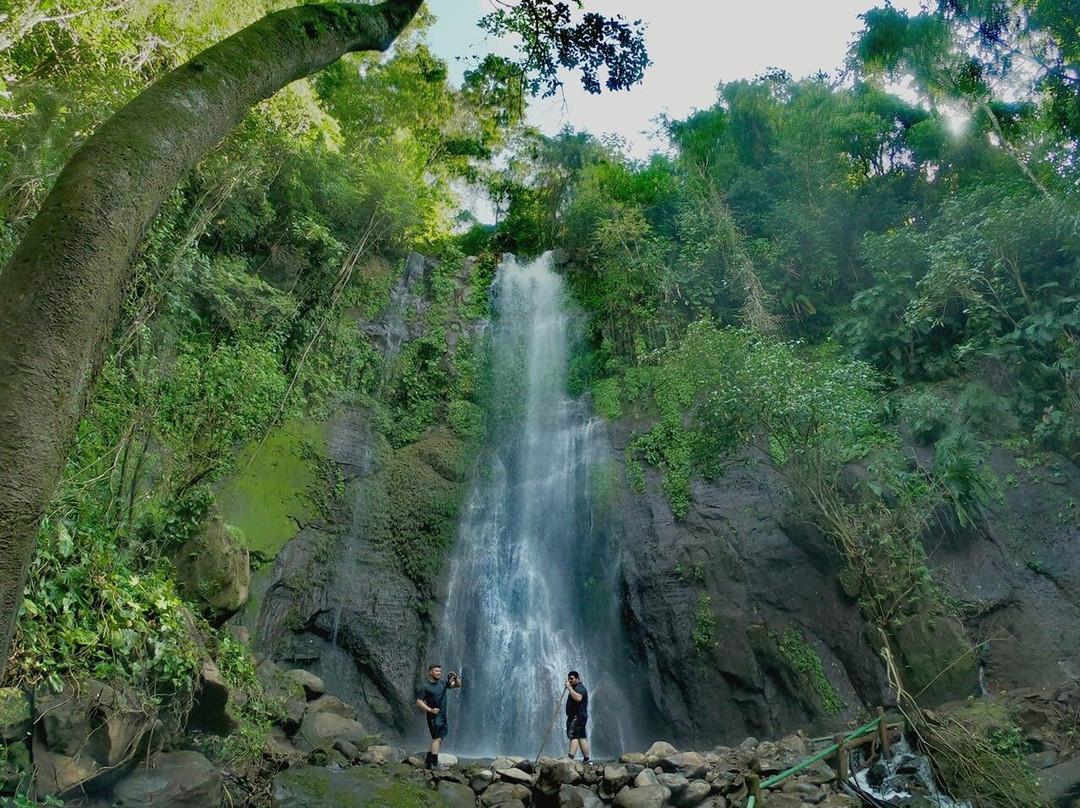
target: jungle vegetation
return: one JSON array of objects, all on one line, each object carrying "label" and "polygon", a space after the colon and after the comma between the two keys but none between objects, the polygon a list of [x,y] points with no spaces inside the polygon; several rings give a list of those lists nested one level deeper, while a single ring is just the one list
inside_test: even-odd
[{"label": "jungle vegetation", "polygon": [[[599,88],[603,57],[576,61],[570,39],[525,55],[523,66],[489,58],[451,87],[446,63],[427,48],[423,10],[387,55],[352,54],[262,100],[166,194],[136,252],[105,336],[101,368],[40,529],[4,680],[22,685],[86,675],[138,680],[165,693],[191,686],[198,655],[174,617],[181,602],[168,558],[214,511],[215,485],[235,470],[237,453],[292,417],[322,418],[343,402],[362,402],[376,412],[388,446],[404,450],[439,425],[475,439],[479,381],[468,349],[446,368],[447,332],[434,322],[425,343],[388,364],[355,324],[382,309],[406,250],[418,250],[459,268],[465,254],[481,256],[470,279],[482,300],[497,254],[560,250],[574,296],[591,317],[586,347],[574,360],[573,387],[611,419],[630,413],[651,419],[626,458],[631,483],[645,485],[645,468],[656,468],[675,515],[686,515],[694,476],[716,476],[748,446],[787,473],[808,514],[835,542],[869,618],[884,629],[924,608],[934,592],[919,539],[930,520],[968,525],[998,484],[985,461],[994,444],[1030,455],[1047,449],[1080,461],[1080,153],[1080,29],[1073,4],[1052,0],[943,0],[917,16],[888,8],[869,11],[844,73],[797,78],[780,71],[721,85],[714,106],[663,124],[670,147],[641,162],[583,131],[544,137],[523,125],[523,98],[552,89],[559,64],[583,69],[587,87]],[[61,170],[102,122],[170,70],[283,2],[195,0],[182,4],[17,1],[0,21],[0,265],[14,256]],[[484,185],[499,207],[499,221],[459,233],[454,224],[456,181]],[[618,29],[619,50],[615,87],[633,84],[648,61],[628,30]],[[858,502],[835,488],[836,470],[855,461],[870,470]],[[520,20],[504,14],[486,22],[495,34],[522,30]],[[919,95],[906,101],[890,92],[889,81],[911,78]],[[916,463],[909,446],[929,446],[932,463]]]}]

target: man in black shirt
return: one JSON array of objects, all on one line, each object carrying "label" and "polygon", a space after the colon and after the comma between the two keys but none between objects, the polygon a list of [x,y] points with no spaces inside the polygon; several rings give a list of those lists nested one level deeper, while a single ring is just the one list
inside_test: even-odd
[{"label": "man in black shirt", "polygon": [[447,699],[445,694],[448,689],[460,688],[462,683],[456,672],[450,671],[444,679],[441,665],[436,664],[429,667],[428,674],[428,682],[421,687],[415,704],[425,713],[431,741],[425,760],[425,767],[431,769],[438,765],[438,755],[441,744],[448,731],[448,722],[446,710]]},{"label": "man in black shirt", "polygon": [[578,671],[569,671],[564,688],[567,693],[566,710],[566,733],[569,740],[569,756],[572,760],[576,755],[579,745],[582,751],[584,764],[590,763],[590,752],[586,729],[588,717],[588,703],[589,697],[587,688],[581,681]]}]

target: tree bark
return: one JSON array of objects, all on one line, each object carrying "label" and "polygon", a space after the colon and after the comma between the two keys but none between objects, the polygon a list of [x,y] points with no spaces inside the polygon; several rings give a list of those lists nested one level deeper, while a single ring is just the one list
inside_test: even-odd
[{"label": "tree bark", "polygon": [[349,51],[386,50],[422,5],[422,0],[390,0],[374,6],[344,3],[301,6],[270,15],[209,49],[156,82],[104,123],[65,167],[25,237],[0,275],[0,658],[5,666],[38,529],[71,447],[120,310],[137,247],[165,197],[183,176],[247,115],[252,106],[291,82],[322,69]]}]

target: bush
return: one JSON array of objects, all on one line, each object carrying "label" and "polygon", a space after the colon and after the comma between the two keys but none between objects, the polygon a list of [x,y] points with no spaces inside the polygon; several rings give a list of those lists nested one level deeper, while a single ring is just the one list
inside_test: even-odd
[{"label": "bush", "polygon": [[121,550],[111,536],[86,528],[46,519],[41,531],[17,625],[6,680],[14,685],[34,685],[44,681],[59,692],[65,681],[84,678],[115,679],[141,684],[148,693],[170,693],[178,705],[191,695],[199,669],[200,652],[190,634],[189,614],[171,579],[171,566],[164,562],[144,563]]}]

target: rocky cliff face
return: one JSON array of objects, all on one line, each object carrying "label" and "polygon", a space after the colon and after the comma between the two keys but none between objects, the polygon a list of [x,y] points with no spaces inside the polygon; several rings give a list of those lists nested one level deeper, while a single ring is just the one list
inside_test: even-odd
[{"label": "rocky cliff face", "polygon": [[[700,744],[775,734],[778,729],[806,726],[832,712],[834,725],[863,705],[882,703],[886,684],[872,645],[865,639],[857,606],[840,591],[830,549],[816,532],[792,520],[787,489],[775,471],[748,456],[732,464],[723,478],[694,488],[694,501],[685,520],[676,522],[654,472],[646,471],[646,494],[625,494],[620,509],[620,558],[625,582],[626,612],[642,657],[648,660],[657,715],[663,716],[676,743]],[[631,437],[625,429],[614,429],[615,448],[621,452]]]},{"label": "rocky cliff face", "polygon": [[989,462],[1001,484],[1000,499],[986,509],[984,523],[969,531],[943,536],[930,550],[932,560],[965,614],[972,642],[977,644],[988,688],[996,690],[1051,686],[1080,678],[1080,468],[1060,456],[1048,454],[1034,460],[1019,458],[1001,449],[994,450]]},{"label": "rocky cliff face", "polygon": [[[719,480],[694,485],[694,501],[685,520],[675,521],[656,475],[646,470],[646,493],[624,495],[619,510],[619,538],[627,618],[638,648],[649,669],[656,716],[676,742],[694,744],[736,741],[747,735],[773,736],[794,727],[835,726],[855,713],[890,701],[876,638],[838,582],[834,551],[817,531],[797,520],[783,478],[765,461],[748,454],[733,461]],[[980,686],[974,676],[976,660],[982,668],[987,689],[1041,687],[1074,680],[1080,664],[1080,535],[1080,469],[1058,456],[1034,465],[997,451],[991,463],[1003,486],[1001,502],[986,510],[983,524],[968,531],[945,530],[927,539],[931,563],[962,622],[942,616],[902,627],[896,639],[913,665],[944,667],[954,660],[957,638],[974,650],[932,687],[932,702],[975,695]],[[631,438],[628,426],[613,426],[615,450],[621,453]]]},{"label": "rocky cliff face", "polygon": [[[611,512],[620,568],[621,612],[634,648],[625,670],[648,679],[649,704],[641,716],[641,736],[663,737],[679,745],[701,747],[742,741],[746,736],[775,737],[797,727],[829,729],[890,699],[875,632],[864,624],[855,601],[838,583],[834,550],[814,528],[799,521],[783,477],[752,451],[730,463],[720,480],[695,483],[693,504],[684,521],[673,517],[656,474],[646,469],[646,493],[623,490]],[[951,600],[948,612],[904,626],[896,637],[910,665],[936,671],[954,661],[958,640],[976,649],[926,691],[929,702],[976,694],[976,661],[989,689],[1039,688],[1077,679],[1080,663],[1080,468],[1057,456],[1030,463],[998,449],[990,459],[1001,485],[1001,500],[986,509],[982,524],[967,530],[944,530],[926,541],[934,571]],[[362,408],[340,411],[327,429],[325,456],[343,476],[349,505],[333,519],[297,518],[297,534],[253,584],[253,600],[245,619],[261,651],[289,665],[309,668],[357,705],[362,722],[398,736],[416,728],[412,687],[423,667],[438,605],[431,591],[419,589],[363,531],[364,485],[390,452]],[[417,337],[429,263],[411,256],[391,297],[395,304],[377,320],[359,324],[389,356]],[[633,425],[610,424],[614,465],[619,468]],[[435,478],[461,482],[432,454],[417,452]]]},{"label": "rocky cliff face", "polygon": [[[372,537],[364,512],[370,506],[369,483],[387,466],[394,453],[375,427],[373,414],[362,407],[345,407],[334,416],[324,430],[325,445],[318,447],[321,459],[332,471],[343,494],[327,514],[289,513],[297,528],[294,535],[252,582],[252,599],[238,621],[249,629],[256,651],[291,668],[301,667],[323,678],[329,687],[357,705],[360,721],[395,734],[414,725],[413,687],[426,663],[424,652],[430,629],[431,594],[403,573],[395,556]],[[418,254],[410,254],[390,295],[390,306],[373,321],[358,320],[357,325],[388,358],[393,358],[412,340],[427,335],[428,281],[434,264]],[[446,467],[437,451],[420,451],[411,454],[416,472],[451,486],[457,483],[454,470]],[[466,295],[468,264],[455,280],[457,303]],[[461,320],[446,324],[456,337],[468,333],[471,323]],[[259,507],[260,503],[232,503],[236,512]],[[451,352],[458,339],[448,339]]]}]

